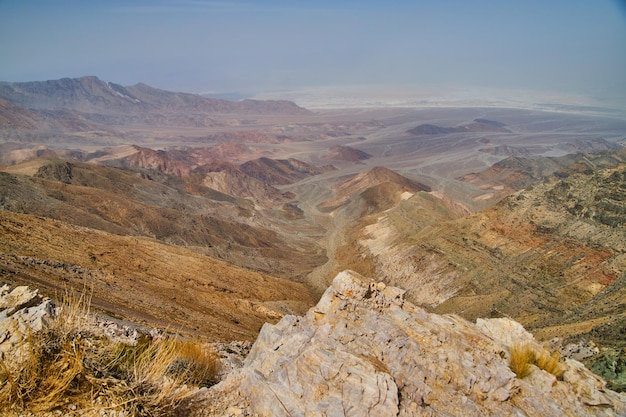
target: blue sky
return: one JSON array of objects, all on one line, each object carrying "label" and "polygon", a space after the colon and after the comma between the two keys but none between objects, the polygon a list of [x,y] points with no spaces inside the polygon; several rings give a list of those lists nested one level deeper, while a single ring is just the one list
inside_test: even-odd
[{"label": "blue sky", "polygon": [[143,82],[164,89],[195,92],[256,92],[326,86],[363,85],[406,85],[436,88],[499,88],[578,93],[600,98],[617,99],[626,97],[626,7],[618,0],[578,0],[370,1],[300,1],[296,0],[240,1],[169,0],[145,1],[88,1],[0,0],[0,80],[9,81],[41,80],[90,75],[125,85]]}]

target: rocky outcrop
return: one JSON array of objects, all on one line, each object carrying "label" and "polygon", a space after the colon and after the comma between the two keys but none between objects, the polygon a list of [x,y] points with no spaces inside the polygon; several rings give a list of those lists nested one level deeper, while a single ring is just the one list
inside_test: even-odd
[{"label": "rocky outcrop", "polygon": [[41,166],[35,174],[34,177],[39,178],[43,178],[52,180],[56,181],[60,181],[67,184],[71,184],[72,180],[72,171],[73,165],[69,162],[59,162],[55,163],[51,163]]},{"label": "rocky outcrop", "polygon": [[[25,286],[10,287],[6,284],[0,287],[0,359],[15,361],[20,359],[20,350],[24,348],[32,332],[38,332],[48,328],[58,317],[61,308],[51,299],[40,295],[38,290]],[[83,317],[81,323],[85,332],[101,335],[112,341],[129,345],[135,345],[141,336],[148,336],[152,338],[160,337],[162,333],[159,329],[135,325],[108,317],[93,314]]]},{"label": "rocky outcrop", "polygon": [[613,416],[626,414],[626,396],[605,389],[604,382],[578,362],[570,359],[562,363],[562,380],[534,366],[530,376],[520,380],[509,368],[508,361],[511,345],[524,342],[537,349],[541,348],[520,324],[508,319],[482,320],[475,325],[457,316],[430,314],[406,301],[402,289],[369,282],[354,272],[346,271],[339,274],[317,304],[304,317],[286,316],[277,324],[264,326],[242,368],[234,372],[208,393],[205,415],[312,416],[483,416],[487,415],[510,416]]},{"label": "rocky outcrop", "polygon": [[40,296],[37,291],[24,286],[19,286],[12,289],[7,285],[2,285],[0,289],[0,359],[4,361],[10,358],[9,362],[20,361],[24,353],[24,342],[31,331],[39,331],[51,320],[56,316],[56,309],[54,304],[50,299]]}]

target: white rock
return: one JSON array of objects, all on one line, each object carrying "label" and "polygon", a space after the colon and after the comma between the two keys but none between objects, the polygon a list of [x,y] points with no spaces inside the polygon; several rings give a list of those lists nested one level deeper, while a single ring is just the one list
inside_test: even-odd
[{"label": "white rock", "polygon": [[538,368],[532,377],[521,380],[516,378],[503,354],[511,344],[535,340],[517,323],[508,319],[485,320],[475,325],[455,316],[442,316],[431,314],[403,300],[403,290],[370,283],[356,273],[344,271],[336,277],[317,305],[303,317],[287,316],[275,325],[265,325],[241,369],[235,371],[209,392],[209,396],[239,404],[249,404],[250,412],[262,416],[437,416],[446,415],[483,416],[487,415],[510,416],[537,415],[616,416],[626,414],[626,399],[618,394],[608,393],[590,372],[566,365],[570,372],[562,383]]}]

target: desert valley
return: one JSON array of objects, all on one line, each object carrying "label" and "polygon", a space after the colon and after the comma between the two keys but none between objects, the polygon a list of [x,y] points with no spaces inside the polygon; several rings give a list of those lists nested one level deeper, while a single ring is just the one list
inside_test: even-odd
[{"label": "desert valley", "polygon": [[[92,77],[0,84],[0,283],[12,288],[25,285],[56,301],[69,292],[88,296],[94,314],[141,332],[156,329],[205,343],[254,345],[244,367],[201,395],[209,403],[199,415],[495,415],[566,415],[620,415],[625,409],[626,374],[626,116],[606,109],[546,104],[532,108],[489,106],[362,107],[310,109],[282,100],[225,101],[193,94],[171,92],[140,84],[126,87]],[[504,377],[495,364],[509,357],[512,334],[541,349],[557,353],[569,367],[553,380]],[[393,357],[392,340],[407,336],[422,356],[410,365],[422,369],[442,342],[450,352],[432,363],[433,384],[411,381],[409,375],[396,370],[410,363]],[[377,403],[356,394],[374,374],[380,397],[382,380],[396,387]],[[331,369],[356,369],[343,376],[344,396],[332,394]],[[574,383],[574,360],[592,370],[576,371],[595,384],[589,393]],[[461,350],[476,353],[471,366],[486,368],[481,376],[469,375]],[[279,370],[268,368],[290,356],[275,354],[283,343],[288,353],[305,352]],[[299,386],[295,375],[324,380],[324,389]],[[341,413],[332,405],[340,399],[365,408]],[[570,399],[544,407],[539,391]],[[465,389],[438,391],[443,385],[461,383],[454,378],[473,380]],[[563,395],[565,383],[575,386],[576,398]],[[363,385],[350,385],[348,375],[362,375]],[[266,399],[272,389],[280,399],[274,405]],[[310,364],[328,353],[331,363]],[[356,345],[350,355],[335,345]],[[483,392],[477,380],[488,374]],[[467,414],[456,414],[468,400]],[[3,361],[13,348],[3,348]]]}]

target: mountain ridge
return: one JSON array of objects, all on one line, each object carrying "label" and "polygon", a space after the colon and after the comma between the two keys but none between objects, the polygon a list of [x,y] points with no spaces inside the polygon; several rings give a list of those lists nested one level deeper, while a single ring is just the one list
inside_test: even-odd
[{"label": "mountain ridge", "polygon": [[64,78],[57,80],[37,81],[18,83],[0,82],[0,97],[22,107],[39,110],[65,108],[87,113],[110,112],[114,113],[128,111],[135,112],[166,111],[191,111],[209,113],[230,113],[253,114],[292,113],[309,114],[309,111],[298,106],[294,102],[271,100],[272,101],[245,100],[237,102],[208,98],[188,93],[177,93],[158,89],[141,83],[133,86],[125,87],[115,83],[102,81],[97,76],[85,76],[78,78]]},{"label": "mountain ridge", "polygon": [[511,133],[511,131],[505,127],[506,125],[501,122],[478,118],[471,123],[455,127],[443,127],[431,124],[422,124],[414,128],[407,130],[407,133],[415,135],[438,135],[454,133],[475,132],[488,132]]},{"label": "mountain ridge", "polygon": [[371,281],[351,271],[344,271],[337,275],[318,303],[302,317],[288,316],[275,325],[265,325],[241,368],[228,375],[226,379],[208,391],[204,401],[211,406],[207,416],[213,417],[236,411],[241,414],[247,411],[263,416],[285,416],[326,415],[339,417],[353,415],[372,417],[462,415],[466,416],[573,415],[587,416],[620,415],[626,412],[626,397],[605,389],[604,382],[575,360],[567,359],[561,365],[562,373],[554,375],[533,364],[530,376],[524,377],[515,374],[509,367],[517,345],[525,344],[540,353],[544,348],[516,322],[508,319],[493,319],[470,323],[457,316],[431,314],[404,300],[404,290]]}]

